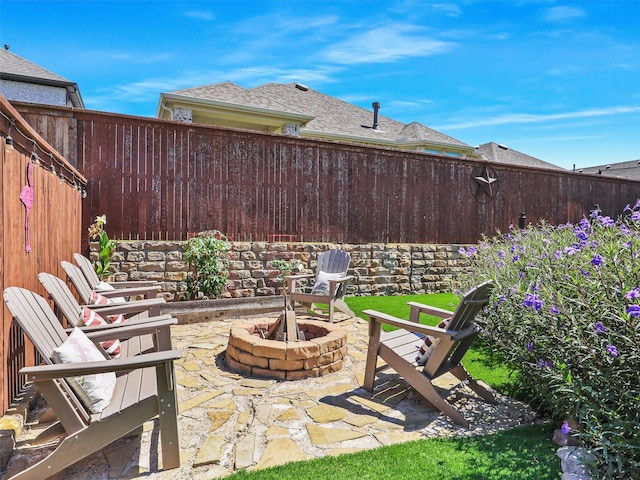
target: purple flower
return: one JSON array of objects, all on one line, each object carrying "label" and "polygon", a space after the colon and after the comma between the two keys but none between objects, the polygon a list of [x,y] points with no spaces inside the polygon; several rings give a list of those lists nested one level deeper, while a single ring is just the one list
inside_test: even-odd
[{"label": "purple flower", "polygon": [[542,300],[540,299],[538,295],[529,293],[527,293],[523,302],[524,306],[529,308],[532,307],[537,311],[538,311],[542,308],[543,304]]},{"label": "purple flower", "polygon": [[567,421],[564,421],[561,427],[562,434],[567,435],[569,435],[571,431],[572,430]]},{"label": "purple flower", "polygon": [[518,255],[514,255],[513,259],[512,257],[512,262],[515,262],[519,260],[519,256]]},{"label": "purple flower", "polygon": [[640,208],[640,199],[637,199],[637,200],[633,208],[633,210],[635,210],[639,208]]},{"label": "purple flower", "polygon": [[579,239],[584,241],[588,239],[588,234],[582,229],[578,227],[577,226],[574,230],[574,231]]},{"label": "purple flower", "polygon": [[562,252],[560,250],[556,250],[556,251],[553,256],[553,259],[556,260],[557,260],[562,257]]},{"label": "purple flower", "polygon": [[591,226],[588,220],[584,218],[580,221],[580,223],[579,224],[582,229],[588,232],[591,230]]},{"label": "purple flower", "polygon": [[638,211],[636,211],[632,214],[631,219],[634,221],[640,221],[640,212]]},{"label": "purple flower", "polygon": [[532,341],[527,341],[525,345],[526,347],[529,352],[533,352],[534,348],[534,345]]},{"label": "purple flower", "polygon": [[592,259],[591,262],[595,267],[599,266],[604,263],[604,260],[602,256],[598,254],[595,254]]},{"label": "purple flower", "polygon": [[621,224],[620,227],[621,232],[626,236],[632,235],[630,230],[625,224]]},{"label": "purple flower", "polygon": [[599,213],[599,211],[596,207],[595,209],[591,211],[589,216],[590,218],[594,218],[598,217]]},{"label": "purple flower", "polygon": [[616,346],[612,345],[607,345],[607,353],[614,357],[614,358],[618,356],[618,350]]},{"label": "purple flower", "polygon": [[499,250],[498,255],[498,257],[502,259],[505,258],[505,252],[503,250]]},{"label": "purple flower", "polygon": [[599,321],[594,324],[593,329],[596,334],[600,334],[605,333],[607,329],[606,328],[603,324],[603,323]]},{"label": "purple flower", "polygon": [[628,312],[631,316],[636,317],[640,316],[640,305],[629,305],[627,308],[627,314]]},{"label": "purple flower", "polygon": [[550,308],[550,313],[557,315],[561,313],[561,311],[556,305],[552,305]]},{"label": "purple flower", "polygon": [[586,271],[580,267],[578,267],[579,270],[583,276],[587,277],[591,276],[591,273]]},{"label": "purple flower", "polygon": [[565,253],[570,256],[573,255],[579,251],[573,246],[570,247],[566,247],[565,249]]},{"label": "purple flower", "polygon": [[615,223],[613,219],[612,219],[608,216],[603,216],[605,217],[600,216],[599,218],[598,216],[598,220],[602,226],[611,226],[615,225]]},{"label": "purple flower", "polygon": [[631,300],[640,298],[640,289],[637,287],[633,287],[632,289],[625,294],[625,298],[626,298]]},{"label": "purple flower", "polygon": [[545,363],[545,367],[550,368],[552,368],[554,364],[552,360],[547,360]]}]

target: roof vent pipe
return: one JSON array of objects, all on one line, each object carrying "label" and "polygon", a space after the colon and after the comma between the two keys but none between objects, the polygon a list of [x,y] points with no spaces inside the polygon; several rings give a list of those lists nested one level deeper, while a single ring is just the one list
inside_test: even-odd
[{"label": "roof vent pipe", "polygon": [[380,107],[380,103],[378,102],[373,102],[372,105],[374,112],[373,124],[372,128],[377,130],[378,128],[378,112]]}]

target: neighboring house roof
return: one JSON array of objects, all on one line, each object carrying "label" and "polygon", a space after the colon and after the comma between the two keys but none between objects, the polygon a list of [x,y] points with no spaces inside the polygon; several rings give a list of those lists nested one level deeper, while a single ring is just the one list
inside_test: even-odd
[{"label": "neighboring house roof", "polygon": [[640,159],[629,161],[609,164],[605,165],[581,168],[575,170],[579,173],[592,174],[597,174],[610,177],[616,177],[636,180],[640,180]]},{"label": "neighboring house roof", "polygon": [[489,142],[476,147],[476,150],[488,161],[513,165],[533,167],[549,169],[566,170],[566,169],[515,150],[511,149],[504,145],[493,142]]},{"label": "neighboring house roof", "polygon": [[[270,83],[247,90],[229,81],[215,84],[175,91],[161,94],[157,116],[165,119],[167,113],[181,107],[193,109],[192,121],[231,126],[242,126],[241,114],[233,119],[228,118],[229,111],[244,112],[245,127],[282,133],[286,122],[297,123],[300,128],[300,135],[305,137],[320,138],[424,150],[462,156],[476,156],[473,148],[465,143],[415,122],[404,124],[385,116],[377,114],[377,128],[374,128],[374,112],[319,92],[297,83],[285,84]],[[277,124],[275,118],[279,116],[286,119]],[[273,118],[267,119],[263,116],[270,112]],[[257,118],[249,119],[248,114],[255,114]],[[261,125],[260,121],[271,122]]]},{"label": "neighboring house roof", "polygon": [[33,63],[5,49],[0,49],[0,92],[9,100],[53,104],[58,105],[55,100],[51,101],[46,100],[55,97],[43,94],[43,90],[35,91],[29,88],[29,85],[61,89],[65,90],[65,106],[71,106],[77,108],[85,108],[77,84],[63,77]]}]

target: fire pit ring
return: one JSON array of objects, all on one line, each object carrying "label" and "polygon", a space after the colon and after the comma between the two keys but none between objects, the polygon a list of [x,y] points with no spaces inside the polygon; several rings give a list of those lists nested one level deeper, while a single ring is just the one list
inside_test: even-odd
[{"label": "fire pit ring", "polygon": [[297,326],[305,335],[305,341],[282,341],[265,339],[265,335],[274,322],[241,323],[231,327],[226,355],[226,359],[230,368],[238,373],[256,377],[275,378],[281,380],[295,380],[323,376],[342,369],[347,350],[347,330],[336,325],[314,320],[297,320]]}]

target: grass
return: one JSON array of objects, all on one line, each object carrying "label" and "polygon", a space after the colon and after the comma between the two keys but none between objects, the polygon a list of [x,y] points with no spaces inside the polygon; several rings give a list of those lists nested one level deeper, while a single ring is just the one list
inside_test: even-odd
[{"label": "grass", "polygon": [[[253,472],[240,471],[226,478],[233,480],[297,480],[329,478],[333,480],[393,479],[452,480],[527,480],[558,479],[561,475],[560,463],[555,454],[557,447],[551,440],[554,427],[550,425],[530,425],[483,436],[447,438],[431,438],[338,456],[329,456],[308,461],[291,463]],[[409,316],[408,301],[415,301],[454,311],[460,299],[454,294],[427,294],[421,295],[367,297],[348,297],[346,301],[358,317],[367,318],[361,312],[366,309],[377,310],[405,319]],[[508,391],[513,382],[509,368],[494,357],[489,347],[481,341],[477,341],[464,357],[465,366],[472,376],[485,382],[500,391]],[[423,315],[420,321],[435,326],[440,318]]]},{"label": "grass", "polygon": [[329,479],[334,480],[365,479],[480,480],[536,480],[560,478],[560,463],[555,454],[556,447],[549,439],[554,428],[546,424],[521,427],[484,436],[443,439],[435,438],[404,443],[356,453],[292,463],[253,472],[240,471],[226,478],[233,480],[247,479],[252,480],[308,480]]}]

